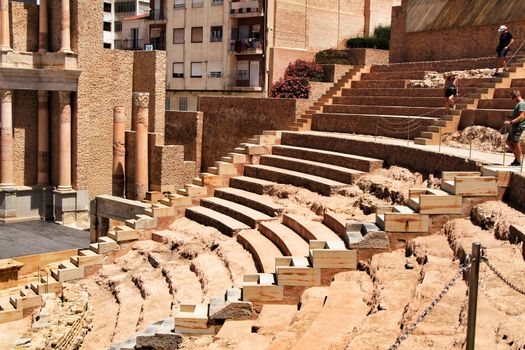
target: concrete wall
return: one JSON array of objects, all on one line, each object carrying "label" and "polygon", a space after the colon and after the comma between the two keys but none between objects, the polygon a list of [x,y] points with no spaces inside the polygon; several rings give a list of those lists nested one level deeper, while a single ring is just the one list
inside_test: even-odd
[{"label": "concrete wall", "polygon": [[[495,56],[495,49],[498,43],[499,37],[497,30],[501,24],[505,23],[518,41],[514,46],[515,50],[525,38],[525,10],[520,13],[521,19],[512,21],[494,20],[502,11],[474,13],[466,17],[455,16],[463,22],[452,21],[449,23],[445,20],[453,14],[444,10],[434,15],[435,19],[435,29],[432,24],[427,25],[432,30],[420,30],[428,27],[415,27],[418,31],[411,31],[409,18],[418,15],[410,13],[416,10],[410,7],[410,2],[404,0],[402,6],[393,8],[392,17],[392,28],[390,58],[390,63],[403,62],[438,60]],[[481,6],[485,5],[491,7],[494,3],[483,0],[466,1],[442,0],[447,2],[444,7],[445,9],[456,6]],[[505,4],[521,6],[524,1],[516,0],[508,0]],[[477,19],[471,17],[477,15]]]},{"label": "concrete wall", "polygon": [[296,100],[290,99],[276,99],[229,97],[203,97],[201,101],[201,109],[204,115],[203,128],[202,169],[212,166],[221,156],[225,156],[243,140],[254,135],[259,134],[264,130],[277,129],[284,129],[295,120]]}]

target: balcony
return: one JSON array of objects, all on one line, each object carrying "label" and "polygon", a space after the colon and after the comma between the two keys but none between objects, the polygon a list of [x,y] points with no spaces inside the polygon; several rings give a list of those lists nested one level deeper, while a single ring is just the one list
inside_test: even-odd
[{"label": "balcony", "polygon": [[164,11],[157,9],[153,10],[150,10],[150,14],[148,18],[148,20],[153,21],[163,21],[167,20],[167,18],[164,12]]},{"label": "balcony", "polygon": [[142,39],[125,39],[123,40],[115,40],[114,45],[114,49],[123,50],[143,50],[144,48],[144,43]]},{"label": "balcony", "polygon": [[263,16],[263,2],[258,0],[247,0],[243,1],[237,1],[231,2],[230,9],[230,16],[234,18],[257,17]]},{"label": "balcony", "polygon": [[262,44],[259,38],[247,38],[249,39],[231,40],[230,43],[230,51],[235,53],[237,55],[246,55],[263,54]]}]

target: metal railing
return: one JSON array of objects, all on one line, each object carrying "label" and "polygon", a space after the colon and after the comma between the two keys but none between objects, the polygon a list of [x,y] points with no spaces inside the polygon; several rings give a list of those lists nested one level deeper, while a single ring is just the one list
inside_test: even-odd
[{"label": "metal railing", "polygon": [[114,47],[115,49],[124,50],[143,50],[144,48],[144,43],[142,39],[125,39],[121,40],[115,40],[114,43]]},{"label": "metal railing", "polygon": [[150,14],[148,18],[150,20],[163,20],[167,19],[166,15],[165,15],[164,11],[157,9],[153,10],[150,10]]}]

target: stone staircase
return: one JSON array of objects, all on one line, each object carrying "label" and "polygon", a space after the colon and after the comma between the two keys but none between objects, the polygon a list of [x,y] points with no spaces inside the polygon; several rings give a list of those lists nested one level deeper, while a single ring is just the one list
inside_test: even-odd
[{"label": "stone staircase", "polygon": [[[108,236],[99,237],[98,242],[90,244],[89,249],[79,249],[78,254],[70,257],[69,260],[64,260],[41,269],[36,280],[27,284],[20,289],[14,291],[9,296],[0,298],[0,323],[8,322],[22,319],[31,313],[33,309],[43,306],[44,302],[41,296],[48,293],[60,294],[62,289],[62,283],[81,279],[85,277],[85,269],[94,266],[104,264],[104,255],[111,252],[119,249],[119,245],[123,243],[128,243],[139,239],[139,232],[128,226],[116,226],[108,232]],[[143,218],[136,218],[139,221]]]},{"label": "stone staircase", "polygon": [[336,96],[340,96],[343,89],[350,86],[351,83],[360,79],[361,75],[369,71],[370,67],[364,66],[355,66],[343,75],[310,107],[290,126],[289,130],[293,131],[310,130],[311,126],[312,116],[320,110],[326,104],[331,102]]}]

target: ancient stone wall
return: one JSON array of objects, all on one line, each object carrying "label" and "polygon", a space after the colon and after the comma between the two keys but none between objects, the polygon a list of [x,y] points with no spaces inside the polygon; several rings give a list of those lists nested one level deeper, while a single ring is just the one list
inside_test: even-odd
[{"label": "ancient stone wall", "polygon": [[200,168],[202,149],[202,142],[203,112],[192,112],[166,111],[165,142],[166,145],[184,145],[184,159],[187,161],[195,161],[199,170]]},{"label": "ancient stone wall", "polygon": [[33,52],[38,50],[38,6],[30,4],[22,3],[12,1],[14,2],[10,2],[11,8],[11,15],[12,47],[14,51],[29,52]]},{"label": "ancient stone wall", "polygon": [[525,209],[525,176],[522,174],[513,174],[511,181],[510,188],[508,192],[509,199],[512,204],[520,208]]},{"label": "ancient stone wall", "polygon": [[[497,30],[504,20],[493,21],[491,17],[498,15],[499,11],[494,12],[472,13],[472,16],[478,15],[478,19],[467,18],[455,15],[458,19],[463,18],[463,24],[453,21],[449,24],[444,20],[452,15],[445,9],[459,5],[464,6],[485,5],[491,7],[493,4],[484,0],[466,1],[461,2],[450,0],[446,0],[443,11],[433,15],[435,23],[435,28],[429,23],[428,27],[411,28],[408,19],[416,15],[409,13],[409,1],[404,0],[401,6],[393,8],[392,15],[392,27],[390,57],[390,62],[400,62],[423,61],[466,58],[494,56],[499,37]],[[525,13],[521,13],[519,20],[510,21],[505,23],[518,41],[514,46],[515,50],[525,38]],[[510,0],[505,2],[509,6],[515,4],[521,6],[522,0]],[[409,31],[417,29],[421,31]]]},{"label": "ancient stone wall", "polygon": [[201,168],[205,169],[209,166],[213,166],[214,162],[231,151],[244,139],[260,133],[264,130],[279,130],[286,129],[295,119],[296,101],[292,99],[275,99],[232,97],[201,97],[201,110],[204,114],[203,129],[202,164]]}]

